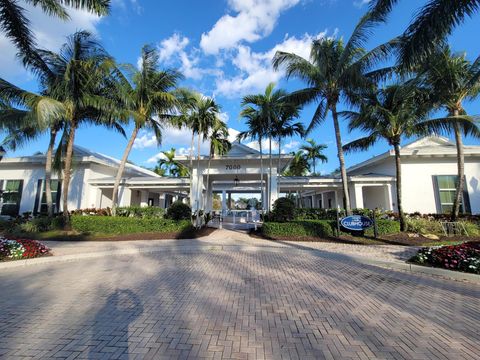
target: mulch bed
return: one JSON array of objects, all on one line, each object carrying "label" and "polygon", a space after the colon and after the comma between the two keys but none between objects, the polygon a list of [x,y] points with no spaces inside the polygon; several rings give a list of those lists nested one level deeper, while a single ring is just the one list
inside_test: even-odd
[{"label": "mulch bed", "polygon": [[285,236],[270,237],[264,236],[259,230],[250,232],[251,237],[274,241],[290,241],[313,242],[331,242],[351,244],[370,245],[389,245],[412,246],[429,246],[433,243],[455,243],[467,241],[480,241],[480,236],[471,236],[467,237],[463,236],[454,236],[450,237],[444,236],[440,236],[438,241],[426,238],[420,235],[417,237],[409,237],[407,233],[402,233],[387,235],[383,235],[376,239],[372,237],[355,237],[347,234],[343,234],[339,237],[319,238],[321,237],[307,237],[297,236],[299,237]]}]

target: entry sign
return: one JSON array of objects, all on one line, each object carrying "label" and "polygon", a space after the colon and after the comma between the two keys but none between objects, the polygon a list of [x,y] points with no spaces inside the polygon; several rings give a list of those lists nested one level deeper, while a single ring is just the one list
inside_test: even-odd
[{"label": "entry sign", "polygon": [[361,231],[370,227],[373,226],[373,221],[369,218],[365,216],[357,215],[351,215],[353,216],[348,216],[341,219],[340,224],[345,228],[349,230],[356,231]]}]

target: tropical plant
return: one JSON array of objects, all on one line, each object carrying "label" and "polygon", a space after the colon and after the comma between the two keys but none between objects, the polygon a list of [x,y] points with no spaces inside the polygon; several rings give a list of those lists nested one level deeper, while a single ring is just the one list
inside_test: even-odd
[{"label": "tropical plant", "polygon": [[327,149],[327,145],[322,144],[318,144],[312,139],[307,139],[306,141],[309,145],[305,144],[300,147],[300,149],[304,151],[305,153],[306,158],[310,161],[312,161],[313,169],[313,174],[316,175],[316,161],[317,159],[324,163],[328,161],[328,158],[323,154],[323,150]]},{"label": "tropical plant", "polygon": [[267,209],[270,210],[271,206],[271,193],[272,165],[272,139],[275,135],[274,130],[274,125],[283,114],[286,113],[286,107],[292,105],[284,100],[286,99],[287,92],[281,89],[275,90],[275,83],[270,83],[266,88],[263,94],[246,95],[242,101],[242,108],[251,109],[257,113],[258,121],[262,121],[264,125],[262,127],[265,131],[262,137],[268,137],[269,141],[269,175],[268,188]]},{"label": "tropical plant", "polygon": [[158,168],[164,170],[162,176],[164,175],[176,177],[184,177],[189,176],[189,172],[187,167],[175,160],[176,152],[176,148],[172,148],[168,151],[161,151],[161,153],[164,156],[158,160]]},{"label": "tropical plant", "polygon": [[156,137],[158,144],[161,144],[163,124],[169,121],[175,110],[178,100],[173,93],[177,83],[182,76],[178,72],[171,70],[159,71],[159,58],[157,50],[150,46],[146,45],[142,49],[139,69],[134,69],[130,66],[130,74],[129,78],[120,76],[117,84],[119,89],[118,93],[121,98],[123,109],[129,118],[133,120],[134,128],[131,134],[120,163],[116,176],[113,190],[112,203],[112,215],[115,216],[117,205],[118,207],[118,190],[128,157],[138,134],[141,129],[151,129]]},{"label": "tropical plant", "polygon": [[49,76],[42,79],[44,86],[48,85],[48,95],[63,104],[65,115],[65,124],[63,137],[64,143],[64,149],[63,182],[62,187],[63,197],[62,202],[63,214],[66,228],[70,227],[68,207],[68,198],[72,167],[74,141],[77,128],[84,122],[92,123],[97,125],[104,124],[123,132],[115,119],[118,115],[117,109],[119,102],[114,99],[115,92],[113,88],[112,74],[114,62],[95,38],[89,32],[79,31],[68,37],[67,42],[62,47],[58,54],[50,51],[39,51],[40,57],[48,67]]},{"label": "tropical plant", "polygon": [[348,190],[347,177],[340,130],[337,107],[340,100],[348,100],[350,94],[354,91],[371,87],[370,79],[374,79],[385,75],[392,69],[369,70],[389,52],[398,43],[396,38],[367,52],[361,47],[366,41],[372,25],[378,21],[371,15],[367,14],[360,20],[348,41],[344,43],[342,39],[328,38],[323,38],[313,41],[309,60],[293,53],[277,51],[273,60],[273,65],[275,69],[285,68],[287,78],[295,77],[307,83],[308,87],[294,92],[288,97],[294,102],[301,105],[316,103],[317,107],[306,133],[310,133],[315,127],[324,122],[329,111],[332,115],[343,189],[344,208],[350,213],[350,200]]},{"label": "tropical plant", "polygon": [[293,122],[294,119],[298,118],[300,110],[299,106],[287,102],[277,118],[275,120],[272,127],[272,133],[273,137],[277,138],[278,146],[278,166],[277,164],[278,173],[281,173],[281,162],[282,140],[285,138],[295,136],[295,135],[302,136],[304,135],[304,128],[302,122]]},{"label": "tropical plant", "polygon": [[[420,72],[424,77],[426,85],[430,87],[435,99],[447,112],[449,117],[463,115],[467,115],[463,105],[463,100],[471,100],[477,97],[480,92],[480,56],[472,63],[466,59],[465,54],[453,54],[448,46],[439,46],[434,51],[421,66]],[[464,186],[464,149],[462,136],[462,132],[478,136],[478,130],[470,128],[472,124],[468,123],[469,129],[462,129],[460,123],[453,123],[453,131],[455,136],[457,152],[457,167],[458,171],[457,176],[456,191],[452,213],[452,221],[456,221],[458,217]]]},{"label": "tropical plant", "polygon": [[[35,39],[30,22],[27,16],[28,11],[24,7],[19,4],[18,0],[4,0],[0,2],[0,31],[10,40],[16,45],[25,64],[32,65],[37,68],[41,66],[45,69],[44,64],[35,48]],[[86,1],[74,0],[24,0],[23,3],[36,7],[40,7],[43,12],[49,15],[58,17],[63,20],[69,20],[69,15],[66,6],[76,9],[80,9],[87,10],[101,16],[109,14],[110,0],[90,0]]]},{"label": "tropical plant", "polygon": [[359,129],[368,134],[343,146],[345,151],[364,150],[369,148],[381,139],[385,140],[394,148],[396,172],[397,205],[399,214],[401,232],[406,230],[406,219],[403,211],[402,190],[402,179],[400,145],[402,137],[408,137],[427,134],[432,131],[442,131],[451,128],[452,124],[459,123],[467,129],[472,129],[473,120],[465,116],[432,119],[428,119],[428,115],[432,108],[431,100],[427,89],[418,86],[418,82],[407,82],[394,84],[378,90],[365,93],[359,101],[359,112],[347,111],[340,113],[350,120],[349,130]]},{"label": "tropical plant", "polygon": [[[473,16],[480,9],[480,0],[459,0],[455,1],[443,0],[428,0],[416,13],[415,17],[402,35],[398,53],[398,61],[400,65],[408,69],[420,63],[433,53],[438,44],[443,42],[447,36],[451,34],[454,29],[465,21],[465,18]],[[386,22],[388,15],[400,0],[375,0],[370,3],[369,16],[379,22]]]},{"label": "tropical plant", "polygon": [[265,192],[263,184],[264,183],[263,178],[264,178],[263,169],[263,140],[266,136],[267,129],[265,123],[256,109],[251,106],[245,106],[242,110],[240,114],[242,117],[246,119],[246,123],[248,130],[240,132],[237,136],[237,140],[240,141],[245,139],[258,140],[259,147],[260,161],[260,175],[261,199],[262,209],[264,209],[265,199]]},{"label": "tropical plant", "polygon": [[306,156],[305,155],[304,151],[300,150],[299,151],[290,153],[293,157],[288,167],[283,173],[284,176],[305,176],[309,170],[309,164]]}]

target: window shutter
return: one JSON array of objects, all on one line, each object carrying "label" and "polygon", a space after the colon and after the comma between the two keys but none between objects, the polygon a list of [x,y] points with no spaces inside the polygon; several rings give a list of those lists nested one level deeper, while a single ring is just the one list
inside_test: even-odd
[{"label": "window shutter", "polygon": [[17,209],[17,215],[19,214],[20,206],[22,197],[23,187],[24,180],[22,179],[23,180],[19,180],[18,192]]},{"label": "window shutter", "polygon": [[471,213],[471,208],[468,190],[468,185],[466,181],[466,179],[464,176],[463,200],[464,213]]},{"label": "window shutter", "polygon": [[40,178],[37,182],[37,191],[36,193],[33,211],[34,216],[35,215],[37,215],[39,211],[40,199],[42,192],[42,184],[43,180],[41,179]]},{"label": "window shutter", "polygon": [[60,212],[60,207],[61,195],[62,183],[61,179],[58,179],[57,190],[55,206],[54,212]]},{"label": "window shutter", "polygon": [[434,193],[437,211],[438,214],[442,213],[442,210],[440,196],[438,178],[438,176],[434,175],[433,174],[433,179]]}]

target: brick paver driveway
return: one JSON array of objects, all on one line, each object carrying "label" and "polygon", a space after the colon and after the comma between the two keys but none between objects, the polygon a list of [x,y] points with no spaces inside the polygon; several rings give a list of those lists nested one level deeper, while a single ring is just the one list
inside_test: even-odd
[{"label": "brick paver driveway", "polygon": [[101,258],[64,263],[39,265],[2,271],[0,277],[0,358],[30,357],[35,358],[227,358],[368,359],[375,358],[398,359],[478,359],[480,352],[480,286],[425,276],[417,276],[360,264],[345,256],[332,258],[321,253],[286,247],[253,251],[208,250],[188,253],[182,251]]}]

